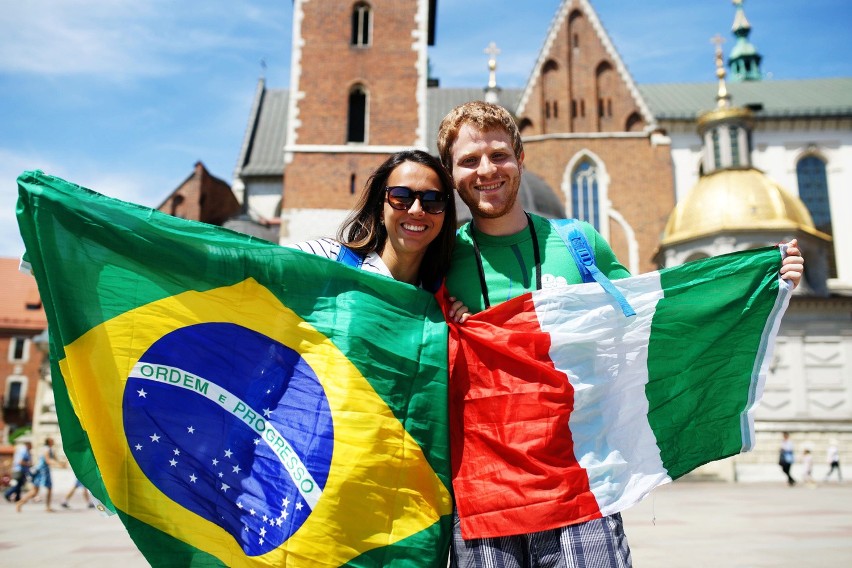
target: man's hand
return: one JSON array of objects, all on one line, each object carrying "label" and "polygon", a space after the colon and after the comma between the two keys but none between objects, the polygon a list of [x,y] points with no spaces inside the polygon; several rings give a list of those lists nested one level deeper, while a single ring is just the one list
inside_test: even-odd
[{"label": "man's hand", "polygon": [[802,277],[804,268],[803,269],[804,260],[798,247],[797,239],[792,239],[787,245],[786,256],[783,260],[780,272],[782,279],[790,281],[795,289],[798,285]]}]

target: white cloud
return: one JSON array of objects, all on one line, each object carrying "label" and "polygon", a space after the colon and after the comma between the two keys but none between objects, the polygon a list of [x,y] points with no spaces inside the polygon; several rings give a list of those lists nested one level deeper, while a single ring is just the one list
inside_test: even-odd
[{"label": "white cloud", "polygon": [[108,196],[154,208],[167,196],[161,189],[165,187],[175,188],[178,182],[163,179],[150,171],[134,172],[112,172],[103,170],[102,164],[90,163],[76,163],[71,167],[61,165],[41,155],[24,155],[0,148],[0,230],[0,257],[19,257],[24,250],[22,241],[19,234],[15,211],[17,200],[17,185],[15,181],[20,174],[27,170],[37,169]]},{"label": "white cloud", "polygon": [[252,34],[239,34],[245,22],[270,21],[268,9],[215,0],[199,3],[186,3],[166,1],[93,0],[79,1],[57,0],[28,0],[24,2],[6,3],[0,23],[0,72],[66,76],[71,75],[93,75],[115,80],[140,76],[144,77],[170,75],[182,71],[181,63],[186,64],[187,60],[180,57],[190,54],[207,59],[218,49],[234,50],[252,45],[254,41]]}]

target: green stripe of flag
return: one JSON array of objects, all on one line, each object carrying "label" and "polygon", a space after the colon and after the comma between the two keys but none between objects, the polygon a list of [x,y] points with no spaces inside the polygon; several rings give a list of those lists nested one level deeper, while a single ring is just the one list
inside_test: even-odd
[{"label": "green stripe of flag", "polygon": [[[751,445],[747,425],[743,418],[753,402],[769,332],[779,298],[778,272],[781,264],[779,248],[771,247],[754,254],[745,255],[735,254],[719,256],[673,270],[660,270],[661,285],[665,295],[657,305],[652,325],[648,356],[649,380],[645,390],[649,402],[648,421],[656,437],[663,463],[670,476],[675,479],[705,463],[740,453]],[[742,290],[754,290],[751,295],[743,295]]]}]

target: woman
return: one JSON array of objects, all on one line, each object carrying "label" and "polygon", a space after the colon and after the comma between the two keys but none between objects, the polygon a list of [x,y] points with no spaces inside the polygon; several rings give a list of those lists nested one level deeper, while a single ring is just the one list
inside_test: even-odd
[{"label": "woman", "polygon": [[[435,292],[440,285],[448,269],[456,231],[456,214],[452,180],[436,157],[419,150],[407,150],[393,154],[373,172],[367,181],[364,192],[352,213],[338,231],[337,240],[326,238],[298,243],[294,247],[335,260],[344,260],[349,254],[347,250],[354,254],[355,262],[346,261],[368,271],[381,274]],[[451,310],[451,317],[461,322],[468,317],[466,308],[456,302]]]},{"label": "woman", "polygon": [[44,487],[46,491],[45,502],[47,511],[51,512],[55,511],[51,507],[52,489],[51,466],[55,466],[60,467],[64,465],[56,459],[53,449],[54,442],[52,438],[46,438],[44,446],[41,451],[33,473],[32,482],[33,486],[30,490],[16,505],[17,512],[21,512],[23,505],[38,495],[40,488]]}]

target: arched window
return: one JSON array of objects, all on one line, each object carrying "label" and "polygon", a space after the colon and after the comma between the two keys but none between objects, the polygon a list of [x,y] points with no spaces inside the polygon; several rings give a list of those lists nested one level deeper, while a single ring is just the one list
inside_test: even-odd
[{"label": "arched window", "polygon": [[[799,160],[796,167],[799,196],[809,211],[815,226],[819,230],[832,236],[832,218],[829,197],[825,162],[816,155],[808,155]],[[829,278],[836,278],[836,263],[834,254],[832,251],[829,255]]]},{"label": "arched window", "polygon": [[518,127],[519,131],[523,134],[528,130],[532,128],[533,124],[531,120],[525,117],[518,121]]},{"label": "arched window", "polygon": [[638,112],[633,112],[628,116],[625,126],[625,131],[630,132],[638,132],[644,130],[644,122],[641,116]]},{"label": "arched window", "polygon": [[370,45],[371,41],[371,10],[368,4],[363,2],[359,2],[354,5],[352,13],[352,27],[351,44],[354,46],[365,47]]},{"label": "arched window", "polygon": [[819,157],[811,155],[803,158],[797,163],[797,178],[800,197],[807,207],[817,228],[821,231],[831,234],[831,214],[828,196],[828,190],[825,164]]},{"label": "arched window", "polygon": [[588,222],[600,232],[600,220],[598,194],[598,184],[597,169],[591,160],[583,159],[576,167],[571,175],[572,182],[571,201],[573,217]]},{"label": "arched window", "polygon": [[612,64],[607,61],[602,61],[597,67],[595,72],[596,82],[596,88],[598,103],[598,120],[599,128],[606,130],[611,130],[616,127],[610,120],[613,116],[612,96],[616,91],[618,79],[616,73]]},{"label": "arched window", "polygon": [[347,142],[362,143],[366,141],[366,123],[367,101],[367,93],[363,86],[357,85],[350,91],[348,99],[348,107]]}]

